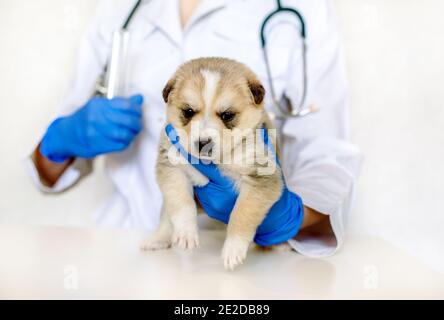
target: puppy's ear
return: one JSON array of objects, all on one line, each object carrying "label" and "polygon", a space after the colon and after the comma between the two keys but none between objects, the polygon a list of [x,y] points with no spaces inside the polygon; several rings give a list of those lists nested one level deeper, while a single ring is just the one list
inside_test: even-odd
[{"label": "puppy's ear", "polygon": [[175,79],[170,79],[163,90],[163,98],[166,104],[167,103],[168,103],[169,96],[171,92],[174,88],[175,84]]},{"label": "puppy's ear", "polygon": [[254,101],[256,105],[258,105],[262,103],[264,99],[265,95],[265,90],[261,83],[258,80],[254,79],[255,80],[250,80],[248,81],[248,85],[252,95]]}]

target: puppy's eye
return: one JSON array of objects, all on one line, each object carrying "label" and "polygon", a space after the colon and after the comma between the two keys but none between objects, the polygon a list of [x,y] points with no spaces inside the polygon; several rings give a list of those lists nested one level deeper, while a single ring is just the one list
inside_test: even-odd
[{"label": "puppy's eye", "polygon": [[191,108],[188,107],[188,108],[183,109],[182,111],[183,115],[186,119],[190,119],[194,116],[196,112]]},{"label": "puppy's eye", "polygon": [[220,118],[221,118],[223,122],[228,122],[233,120],[235,116],[235,113],[228,111],[226,111],[220,114]]}]

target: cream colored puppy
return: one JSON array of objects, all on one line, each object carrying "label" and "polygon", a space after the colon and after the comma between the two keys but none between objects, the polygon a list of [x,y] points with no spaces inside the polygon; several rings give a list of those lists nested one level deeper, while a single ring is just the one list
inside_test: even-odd
[{"label": "cream colored puppy", "polygon": [[[263,139],[256,129],[264,128],[271,129],[271,124],[263,105],[265,90],[252,71],[244,65],[235,61],[221,58],[205,58],[191,61],[181,66],[163,90],[163,96],[167,106],[167,121],[174,126],[184,149],[196,158],[212,161],[217,164],[222,174],[232,178],[240,195],[229,219],[226,238],[222,252],[225,268],[232,269],[245,260],[249,246],[253,239],[257,228],[263,220],[269,210],[281,195],[283,184],[280,167],[276,166],[275,155],[264,144]],[[145,250],[155,250],[168,248],[172,245],[185,249],[192,249],[199,246],[197,222],[197,207],[193,192],[193,186],[207,184],[209,180],[188,163],[172,145],[164,131],[160,142],[157,166],[157,180],[163,195],[163,204],[159,229],[144,241],[141,248]],[[269,139],[275,144],[276,138],[274,130],[269,130]]]}]

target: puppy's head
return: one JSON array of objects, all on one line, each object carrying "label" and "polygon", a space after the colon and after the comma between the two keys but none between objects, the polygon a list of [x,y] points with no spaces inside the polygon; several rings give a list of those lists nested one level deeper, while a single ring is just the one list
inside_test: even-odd
[{"label": "puppy's head", "polygon": [[264,88],[251,70],[243,64],[232,60],[220,58],[204,58],[191,61],[181,66],[173,77],[167,84],[163,91],[163,97],[167,105],[167,120],[177,129],[182,144],[187,151],[197,157],[212,160],[221,155],[231,151],[243,139],[242,134],[250,129],[255,129],[262,125],[264,117],[264,108],[263,103],[265,92]]}]

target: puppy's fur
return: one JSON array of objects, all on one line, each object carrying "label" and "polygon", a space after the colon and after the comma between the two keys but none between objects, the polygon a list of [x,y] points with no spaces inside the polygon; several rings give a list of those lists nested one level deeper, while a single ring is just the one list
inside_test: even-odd
[{"label": "puppy's fur", "polygon": [[[163,90],[163,96],[167,106],[167,121],[172,124],[179,133],[180,142],[186,151],[198,158],[209,160],[233,158],[242,154],[242,161],[218,164],[221,173],[234,180],[239,193],[238,199],[229,221],[222,256],[226,268],[232,269],[245,261],[248,248],[254,237],[256,230],[273,204],[279,199],[283,187],[282,174],[279,166],[275,162],[275,155],[264,146],[262,139],[247,139],[246,129],[273,128],[264,108],[264,100],[265,90],[253,72],[244,65],[235,61],[221,58],[204,58],[191,61],[181,66]],[[163,204],[159,229],[145,240],[141,247],[145,250],[167,249],[172,245],[185,249],[191,249],[197,247],[199,243],[196,217],[198,208],[193,194],[193,186],[202,186],[208,184],[208,179],[186,162],[173,163],[169,157],[172,146],[164,131],[160,142],[157,166],[157,180],[163,195]],[[272,129],[269,133],[270,141],[276,142],[275,133]],[[212,141],[200,150],[198,144],[202,142]],[[267,173],[260,172],[268,166],[275,166]],[[192,128],[198,128],[198,135],[194,134]],[[204,148],[211,144],[210,152]],[[263,152],[256,152],[258,148],[262,148]]]}]

